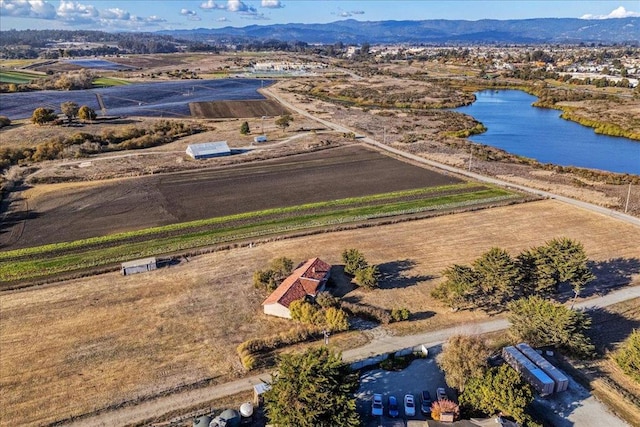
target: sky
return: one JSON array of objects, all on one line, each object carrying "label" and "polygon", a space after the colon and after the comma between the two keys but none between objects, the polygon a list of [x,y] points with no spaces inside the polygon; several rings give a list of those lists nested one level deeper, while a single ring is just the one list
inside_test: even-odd
[{"label": "sky", "polygon": [[348,19],[363,21],[446,19],[478,20],[483,19],[516,19],[552,17],[594,19],[611,19],[625,17],[640,17],[640,1],[614,0],[591,1],[587,0],[447,0],[277,0],[86,0],[0,0],[0,30],[20,29],[84,29],[108,31],[151,31],[202,28],[242,27],[250,25],[263,25],[293,23],[326,23]]}]

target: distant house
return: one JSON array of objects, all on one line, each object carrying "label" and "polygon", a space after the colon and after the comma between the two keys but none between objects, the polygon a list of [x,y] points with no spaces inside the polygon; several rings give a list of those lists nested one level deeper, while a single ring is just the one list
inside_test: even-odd
[{"label": "distant house", "polygon": [[320,291],[324,290],[326,283],[330,276],[331,265],[317,258],[313,258],[306,261],[294,270],[263,303],[265,314],[291,319],[291,315],[289,309],[289,305],[294,301],[302,299],[308,296],[315,297]]},{"label": "distant house", "polygon": [[151,271],[157,269],[157,261],[155,257],[140,259],[132,261],[121,263],[121,271],[122,275],[129,275],[144,272]]},{"label": "distant house", "polygon": [[186,152],[188,155],[195,159],[203,159],[216,157],[230,155],[231,151],[228,146],[226,141],[220,141],[216,142],[211,142],[196,144],[192,144],[187,147]]}]

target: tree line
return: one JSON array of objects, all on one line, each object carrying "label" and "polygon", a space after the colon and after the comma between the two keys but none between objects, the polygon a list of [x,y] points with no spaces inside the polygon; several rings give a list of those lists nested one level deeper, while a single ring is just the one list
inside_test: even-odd
[{"label": "tree line", "polygon": [[506,250],[495,247],[483,254],[470,265],[453,264],[442,273],[446,279],[433,290],[432,296],[455,310],[480,309],[490,312],[504,311],[508,302],[531,295],[547,297],[557,294],[562,284],[570,284],[574,293],[574,298],[578,297],[584,286],[595,278],[587,264],[587,257],[582,244],[571,239],[565,237],[553,239],[540,246],[523,251],[514,258]]}]

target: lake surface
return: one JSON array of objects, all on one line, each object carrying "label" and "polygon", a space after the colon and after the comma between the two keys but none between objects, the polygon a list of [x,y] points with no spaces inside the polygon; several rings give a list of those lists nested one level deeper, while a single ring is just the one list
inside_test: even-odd
[{"label": "lake surface", "polygon": [[625,138],[613,137],[596,134],[593,129],[560,118],[561,111],[551,109],[532,107],[537,98],[524,92],[515,90],[487,90],[476,93],[477,100],[472,105],[458,108],[454,110],[473,116],[488,128],[487,132],[469,137],[471,141],[495,147],[511,153],[535,159],[543,163],[550,163],[566,166],[574,166],[623,173],[640,174],[640,141],[635,141]]},{"label": "lake surface", "polygon": [[273,81],[256,79],[233,79],[173,81],[152,83],[143,83],[97,89],[64,91],[46,91],[0,94],[0,115],[4,115],[13,120],[31,117],[34,110],[39,107],[51,108],[60,113],[60,103],[67,101],[73,101],[80,105],[87,105],[92,108],[100,115],[101,108],[97,100],[96,94],[100,95],[107,109],[107,115],[171,117],[191,117],[188,103],[227,100],[248,100],[265,99],[257,90]]}]

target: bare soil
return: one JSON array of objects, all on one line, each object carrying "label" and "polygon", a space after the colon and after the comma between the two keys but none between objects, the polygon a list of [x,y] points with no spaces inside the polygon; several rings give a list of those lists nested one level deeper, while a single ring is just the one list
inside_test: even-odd
[{"label": "bare soil", "polygon": [[122,276],[116,273],[69,281],[54,285],[0,294],[3,319],[0,325],[0,403],[3,408],[0,425],[45,424],[127,401],[131,401],[206,379],[223,382],[243,374],[234,347],[247,338],[270,335],[291,328],[290,321],[264,316],[260,305],[265,295],[252,287],[252,274],[276,257],[287,256],[298,262],[309,257],[318,256],[333,264],[339,264],[342,250],[353,247],[360,249],[371,263],[378,264],[385,275],[380,289],[369,292],[356,288],[346,293],[347,299],[386,308],[407,307],[413,314],[413,321],[394,324],[395,333],[425,330],[486,317],[483,313],[452,313],[431,298],[430,291],[439,283],[441,271],[453,263],[468,263],[493,246],[503,247],[513,254],[557,236],[566,236],[582,242],[590,259],[602,268],[595,270],[600,284],[613,278],[619,286],[640,284],[640,271],[636,267],[640,254],[634,242],[640,241],[640,229],[601,215],[549,200],[364,229],[323,234],[218,252],[193,258],[178,265],[145,274]]},{"label": "bare soil", "polygon": [[269,100],[250,100],[248,101],[225,101],[197,102],[189,104],[190,112],[193,117],[213,119],[232,118],[243,118],[269,116],[277,116],[286,114],[289,112],[275,101]]},{"label": "bare soil", "polygon": [[[9,249],[67,241],[169,224],[273,208],[395,191],[457,183],[462,181],[450,175],[418,167],[389,157],[359,144],[232,167],[214,168],[182,173],[157,175],[103,182],[39,185],[23,193],[26,204],[13,204],[28,209],[10,216],[16,221],[6,221],[2,229],[6,237],[12,237],[14,241],[5,241],[2,248]],[[19,234],[12,232],[12,226],[22,228]]]}]

